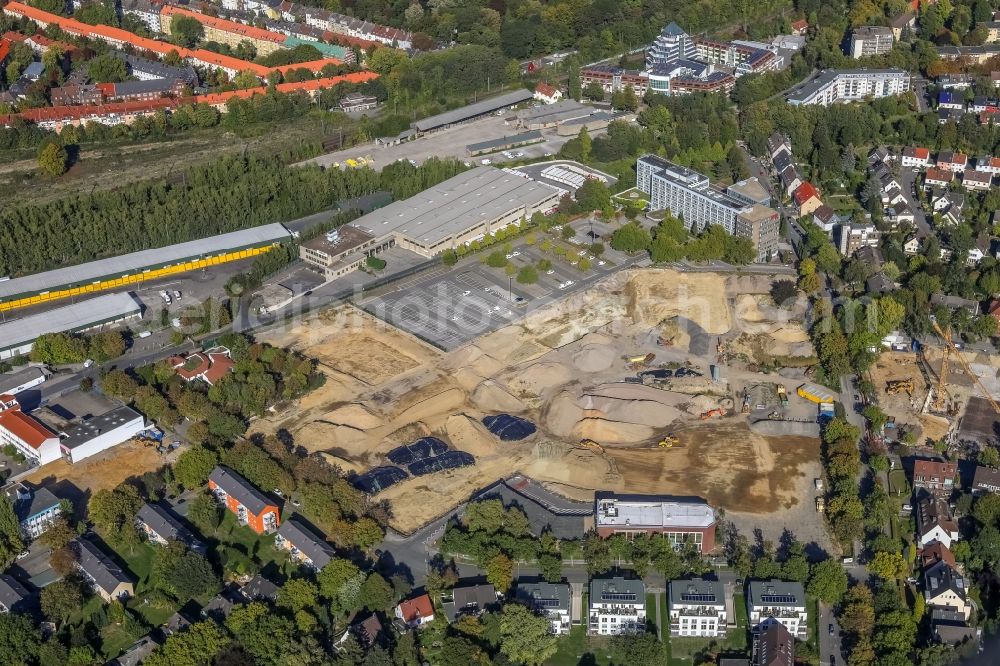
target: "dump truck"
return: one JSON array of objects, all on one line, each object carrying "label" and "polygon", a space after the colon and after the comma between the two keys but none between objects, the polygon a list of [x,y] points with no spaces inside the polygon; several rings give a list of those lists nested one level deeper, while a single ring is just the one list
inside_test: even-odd
[{"label": "dump truck", "polygon": [[786,387],[784,385],[778,384],[776,389],[778,397],[782,405],[787,407],[788,403],[788,399]]},{"label": "dump truck", "polygon": [[601,454],[605,453],[605,448],[595,441],[591,439],[582,439],[580,442],[580,446],[594,451]]},{"label": "dump truck", "polygon": [[890,380],[887,382],[886,391],[888,395],[894,395],[903,392],[910,394],[914,391],[914,385],[912,380],[906,379],[904,380]]}]

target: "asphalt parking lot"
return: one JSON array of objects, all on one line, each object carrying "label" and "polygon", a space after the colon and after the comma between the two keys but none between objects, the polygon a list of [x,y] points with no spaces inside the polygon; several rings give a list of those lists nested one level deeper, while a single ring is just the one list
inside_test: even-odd
[{"label": "asphalt parking lot", "polygon": [[[446,351],[451,351],[482,335],[498,330],[519,320],[528,312],[589,286],[609,274],[639,260],[608,249],[598,258],[592,258],[591,268],[585,272],[544,252],[539,246],[543,240],[557,237],[538,233],[538,242],[530,246],[523,237],[513,246],[508,260],[517,269],[530,264],[536,265],[544,257],[553,263],[548,271],[540,271],[535,284],[520,284],[501,270],[482,264],[483,252],[466,258],[450,270],[402,282],[394,291],[359,303],[369,313]],[[591,242],[590,232],[599,239],[611,229],[605,223],[582,221],[574,225],[577,230],[576,243],[565,243],[581,248],[575,255],[588,255],[585,245]]]},{"label": "asphalt parking lot", "polygon": [[[400,160],[412,160],[419,165],[431,157],[454,158],[478,164],[486,157],[494,164],[502,164],[506,160],[501,152],[471,157],[467,154],[466,146],[477,143],[519,134],[526,131],[506,124],[504,118],[514,112],[509,112],[502,117],[490,116],[434,133],[412,141],[390,146],[377,145],[373,142],[356,146],[349,149],[323,155],[306,162],[328,167],[337,164],[343,165],[347,159],[356,159],[369,156],[374,162],[373,168],[379,170],[387,165]],[[542,130],[544,142],[524,146],[514,149],[524,154],[523,160],[557,154],[561,147],[575,136],[558,136],[554,129]],[[592,137],[601,134],[604,130],[591,132]]]}]

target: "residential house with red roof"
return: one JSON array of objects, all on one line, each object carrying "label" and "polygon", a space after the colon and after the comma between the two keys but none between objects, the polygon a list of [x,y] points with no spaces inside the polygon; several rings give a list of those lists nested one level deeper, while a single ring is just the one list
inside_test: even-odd
[{"label": "residential house with red roof", "polygon": [[954,172],[938,168],[929,168],[925,175],[924,187],[927,189],[934,187],[946,187],[954,180],[955,176]]},{"label": "residential house with red roof", "polygon": [[791,24],[792,34],[798,36],[804,35],[809,27],[808,21],[805,19],[800,19],[795,21]]},{"label": "residential house with red roof", "polygon": [[28,459],[36,461],[39,466],[58,460],[61,455],[59,436],[33,417],[21,411],[20,406],[12,396],[6,396],[0,406],[0,446],[12,445]]},{"label": "residential house with red roof", "polygon": [[952,567],[956,567],[956,562],[953,552],[940,542],[935,542],[918,551],[918,564],[920,569],[924,570],[935,565],[939,562],[944,562]]},{"label": "residential house with red roof", "polygon": [[793,197],[795,203],[798,209],[798,216],[801,217],[811,214],[823,205],[823,202],[820,200],[818,190],[808,181],[801,184],[794,192]]},{"label": "residential house with red roof", "polygon": [[914,489],[923,489],[933,494],[939,494],[950,495],[955,486],[955,480],[957,473],[957,464],[942,461],[923,459],[915,459],[913,467],[912,485]]},{"label": "residential house with red roof", "polygon": [[534,99],[542,102],[545,104],[552,104],[558,101],[562,98],[562,93],[556,88],[541,81],[536,87],[534,93]]},{"label": "residential house with red roof", "polygon": [[229,349],[220,346],[190,354],[186,357],[178,356],[171,357],[168,361],[174,369],[177,375],[187,382],[199,380],[213,386],[231,372],[235,364],[231,358]]},{"label": "residential house with red roof", "polygon": [[431,622],[435,616],[433,605],[430,597],[426,593],[416,597],[402,601],[395,607],[395,616],[408,628],[415,628]]},{"label": "residential house with red roof", "polygon": [[907,146],[902,150],[900,162],[902,167],[917,168],[926,168],[929,164],[930,156],[930,152],[928,148],[920,147],[911,147]]},{"label": "residential house with red roof", "polygon": [[926,547],[937,541],[948,548],[960,538],[957,524],[945,499],[924,493],[915,508],[918,539],[919,546]]},{"label": "residential house with red roof", "polygon": [[936,165],[938,169],[960,173],[964,171],[968,164],[968,157],[964,154],[951,151],[941,151],[938,155]]}]

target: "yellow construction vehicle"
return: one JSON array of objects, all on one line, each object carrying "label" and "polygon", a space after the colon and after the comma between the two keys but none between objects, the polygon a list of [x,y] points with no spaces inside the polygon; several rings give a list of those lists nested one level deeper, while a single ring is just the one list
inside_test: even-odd
[{"label": "yellow construction vehicle", "polygon": [[605,453],[605,448],[595,441],[591,439],[583,439],[580,441],[580,445],[585,448],[589,449],[601,454]]},{"label": "yellow construction vehicle", "polygon": [[890,380],[887,382],[886,391],[888,395],[895,395],[904,392],[910,394],[912,394],[914,390],[914,386],[913,381],[909,379],[903,380]]},{"label": "yellow construction vehicle", "polygon": [[941,369],[939,373],[938,381],[932,406],[935,411],[943,412],[947,410],[948,403],[947,382],[949,354],[954,350],[955,356],[966,373],[976,384],[996,413],[1000,415],[1000,406],[993,398],[988,390],[982,383],[979,377],[971,369],[952,340],[950,328],[946,331],[942,330],[933,315],[931,319],[932,327],[945,344],[943,352]]},{"label": "yellow construction vehicle", "polygon": [[680,445],[679,438],[671,434],[668,434],[662,438],[658,444],[659,448],[672,448]]}]

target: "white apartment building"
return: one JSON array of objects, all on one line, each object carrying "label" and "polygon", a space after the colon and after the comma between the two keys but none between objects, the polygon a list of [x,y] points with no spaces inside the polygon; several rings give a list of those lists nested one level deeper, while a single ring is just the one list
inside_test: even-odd
[{"label": "white apartment building", "polygon": [[550,622],[550,633],[557,635],[569,634],[571,626],[571,591],[568,583],[555,583],[539,582],[537,583],[518,583],[515,589],[515,599],[524,604],[536,612],[547,617]]},{"label": "white apartment building", "polygon": [[720,637],[726,635],[727,617],[724,588],[721,582],[704,580],[700,578],[671,581],[669,585],[669,604],[670,636]]},{"label": "white apartment building", "polygon": [[598,635],[615,635],[644,632],[646,623],[645,586],[641,580],[627,580],[621,576],[609,579],[593,579],[590,584],[588,633]]},{"label": "white apartment building", "polygon": [[688,230],[697,233],[710,224],[719,225],[728,233],[749,238],[754,241],[758,254],[757,261],[765,261],[776,252],[780,225],[778,214],[766,206],[749,204],[712,187],[707,176],[652,155],[646,155],[637,160],[637,184],[639,189],[650,196],[650,210],[669,210],[674,216],[682,217]]},{"label": "white apartment building", "polygon": [[879,26],[863,26],[855,29],[852,33],[849,54],[853,58],[869,57],[886,53],[892,49],[894,38],[891,28]]},{"label": "white apartment building", "polygon": [[808,635],[808,617],[805,592],[802,584],[797,582],[788,582],[776,580],[761,581],[750,581],[747,596],[749,623],[752,631],[759,631],[762,625],[771,620],[779,622],[796,638],[805,639]]},{"label": "white apartment building", "polygon": [[826,70],[810,81],[792,92],[787,99],[788,103],[794,105],[818,105],[827,106],[834,103],[858,101],[870,98],[882,98],[902,94],[910,90],[910,76],[905,70],[895,68],[887,69],[858,69]]}]

